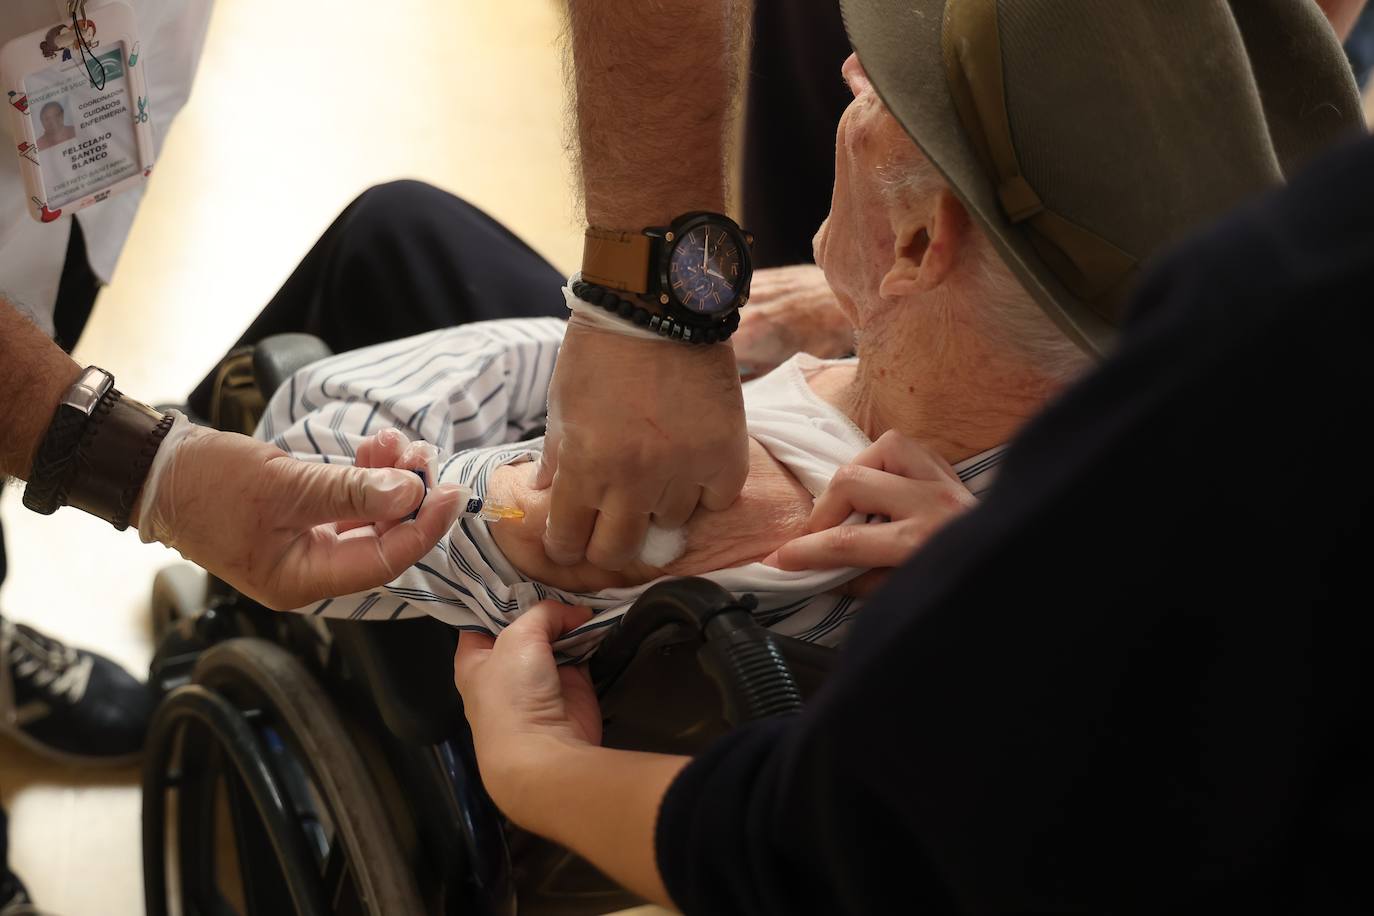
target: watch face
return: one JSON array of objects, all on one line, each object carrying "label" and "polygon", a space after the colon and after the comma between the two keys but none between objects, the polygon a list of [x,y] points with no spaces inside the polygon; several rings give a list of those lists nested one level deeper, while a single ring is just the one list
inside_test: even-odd
[{"label": "watch face", "polygon": [[694,227],[679,237],[671,255],[669,279],[676,299],[689,309],[700,314],[711,315],[734,308],[743,269],[742,254],[734,235],[717,226],[707,224]]}]

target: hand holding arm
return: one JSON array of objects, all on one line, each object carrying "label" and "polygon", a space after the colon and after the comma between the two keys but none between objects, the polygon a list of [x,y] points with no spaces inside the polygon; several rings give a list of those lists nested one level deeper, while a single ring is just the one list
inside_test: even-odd
[{"label": "hand holding arm", "polygon": [[654,831],[659,807],[669,784],[687,762],[686,758],[599,748],[602,717],[586,670],[555,664],[551,644],[559,635],[589,619],[587,610],[547,601],[534,606],[495,639],[476,632],[463,632],[455,659],[455,682],[463,698],[484,785],[495,803],[513,822],[578,852],[629,889],[655,903],[671,906],[655,862]]},{"label": "hand holding arm", "polygon": [[[807,527],[810,533],[787,543],[763,562],[788,570],[860,567],[875,570],[851,585],[860,595],[876,587],[893,568],[902,564],[947,522],[976,505],[976,500],[946,461],[917,442],[891,430],[837,471],[825,492],[817,499]],[[854,512],[887,516],[890,522],[859,525],[840,524]]]},{"label": "hand holding arm", "polygon": [[670,342],[643,341],[592,328],[569,325],[549,389],[548,434],[535,486],[552,489],[545,548],[551,560],[568,565],[585,558],[603,569],[618,570],[638,554],[651,519],[668,528],[681,527],[699,502],[712,510],[726,508],[738,495],[748,474],[748,448],[739,378],[732,350],[725,344],[697,347]]},{"label": "hand holding arm", "polygon": [[[570,325],[550,384],[549,435],[537,485],[552,488],[550,519],[544,542],[550,559],[568,565],[584,557],[605,569],[621,569],[639,550],[651,518],[668,527],[680,526],[700,502],[714,509],[730,504],[741,490],[747,471],[747,446],[737,368],[729,346],[693,347],[635,340]],[[752,3],[742,0],[650,5],[636,0],[570,0],[569,17],[581,173],[588,224],[597,228],[638,232],[693,210],[725,211],[725,152]]]}]

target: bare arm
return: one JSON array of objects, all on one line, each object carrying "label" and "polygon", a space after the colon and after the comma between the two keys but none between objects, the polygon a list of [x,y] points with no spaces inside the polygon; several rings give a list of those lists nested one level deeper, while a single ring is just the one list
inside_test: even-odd
[{"label": "bare arm", "polygon": [[79,366],[26,317],[0,296],[0,446],[0,477],[11,476],[26,479],[31,469],[34,456],[63,393],[76,379],[80,372]]},{"label": "bare arm", "polygon": [[[636,339],[572,322],[566,335],[549,389],[548,433],[537,485],[551,489],[551,509],[543,544],[549,559],[566,566],[585,558],[603,569],[620,570],[637,554],[651,519],[669,528],[680,527],[697,507],[725,508],[740,494],[748,468],[748,451],[737,366],[728,343],[701,347]],[[587,221],[597,228],[637,232],[693,210],[724,211],[726,142],[751,0],[648,3],[638,0],[569,0],[576,121]]]},{"label": "bare arm", "polygon": [[726,195],[726,145],[742,51],[747,42],[751,0],[707,0],[674,4],[646,3],[641,0],[570,0],[570,36],[575,77],[577,133],[588,224],[595,226],[636,231],[650,225],[664,225],[681,212],[702,209],[724,212]]},{"label": "bare arm", "polygon": [[1330,21],[1339,39],[1343,42],[1348,38],[1367,0],[1317,0],[1318,5]]},{"label": "bare arm", "polygon": [[582,668],[555,666],[551,644],[559,635],[591,618],[588,610],[545,601],[525,612],[496,639],[481,633],[463,632],[455,658],[455,682],[461,693],[485,787],[498,806],[514,823],[574,850],[623,885],[653,903],[672,905],[657,867],[654,838],[658,812],[670,784],[688,762],[688,758],[600,748],[601,714],[589,676]]},{"label": "bare arm", "polygon": [[522,784],[519,814],[507,812],[517,823],[578,853],[625,887],[649,902],[665,907],[674,907],[657,867],[655,833],[658,813],[668,788],[690,759],[685,757],[549,742],[537,773],[529,772]]}]

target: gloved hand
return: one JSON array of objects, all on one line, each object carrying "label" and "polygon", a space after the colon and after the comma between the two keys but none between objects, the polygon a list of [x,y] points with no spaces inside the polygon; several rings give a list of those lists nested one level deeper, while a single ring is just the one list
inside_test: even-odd
[{"label": "gloved hand", "polygon": [[757,270],[752,280],[749,304],[741,312],[740,326],[732,338],[738,363],[747,376],[764,375],[798,352],[804,352],[823,358],[839,358],[854,351],[853,328],[841,309],[820,268],[809,264]]},{"label": "gloved hand", "polygon": [[[425,473],[425,479],[430,486],[434,485],[437,479],[438,448],[422,440],[410,441],[403,431],[388,427],[364,438],[355,451],[354,466],[361,468],[397,468],[413,472],[418,470]],[[376,522],[372,525],[378,534],[382,534],[404,521],[404,516],[393,520]],[[364,526],[368,523],[359,521],[342,523],[338,526],[340,533]]]},{"label": "gloved hand", "polygon": [[570,565],[584,558],[603,569],[619,570],[639,553],[651,519],[667,529],[681,527],[699,503],[711,509],[724,509],[738,497],[748,473],[748,445],[740,384],[734,354],[728,345],[693,346],[669,341],[645,341],[570,322],[550,384],[548,435],[534,486],[551,489],[549,521],[544,536],[545,551],[553,562]]},{"label": "gloved hand", "polygon": [[[425,498],[423,484],[412,472],[393,469],[368,469],[296,460],[272,445],[243,436],[194,426],[180,417],[158,451],[132,520],[144,541],[161,541],[266,606],[278,609],[297,608],[323,598],[381,586],[419,559],[449,530],[461,508],[457,488],[436,487]],[[379,532],[371,523],[389,523],[409,515],[425,499],[416,519]]]}]

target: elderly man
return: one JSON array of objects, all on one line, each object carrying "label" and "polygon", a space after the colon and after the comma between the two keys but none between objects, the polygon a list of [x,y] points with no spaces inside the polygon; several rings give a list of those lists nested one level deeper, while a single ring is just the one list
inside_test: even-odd
[{"label": "elderly man", "polygon": [[[586,651],[649,582],[664,575],[708,575],[729,589],[754,591],[773,626],[788,635],[838,646],[856,609],[838,589],[870,568],[896,566],[951,512],[964,508],[992,483],[1004,443],[1091,360],[1048,317],[1010,271],[962,204],[882,105],[853,56],[842,72],[856,99],[839,133],[834,204],[816,239],[817,256],[857,336],[858,360],[821,361],[801,355],[744,389],[752,462],[742,497],[724,510],[698,509],[679,534],[679,549],[662,553],[673,532],[656,530],[639,559],[611,572],[589,562],[558,565],[545,558],[542,537],[549,510],[548,490],[538,486],[536,467],[543,441],[517,442],[544,425],[548,384],[566,327],[546,318],[476,323],[342,354],[304,369],[273,401],[258,433],[299,457],[377,467],[434,465],[438,482],[467,486],[490,501],[522,509],[524,523],[461,523],[424,559],[380,590],[333,596],[305,610],[326,616],[388,620],[428,613],[461,627],[494,632],[549,595],[595,608],[598,615],[560,641],[560,648]],[[530,253],[513,239],[489,236],[484,248],[466,255],[478,263],[509,263]],[[869,466],[903,474],[903,497],[873,508]],[[477,238],[487,219],[459,204],[444,208],[455,238]],[[865,518],[850,511],[882,513],[832,546],[833,534],[792,542],[803,535]],[[410,448],[394,425],[435,443],[437,455]],[[822,576],[779,572],[778,565],[842,567]],[[591,333],[575,315],[569,334]],[[405,187],[382,193],[416,196],[421,190]]]},{"label": "elderly man", "polygon": [[[598,717],[587,685],[554,670],[548,643],[584,615],[541,603],[494,641],[464,635],[456,670],[487,788],[515,821],[565,843],[646,896],[696,912],[958,912],[1363,911],[1370,903],[1361,865],[1372,848],[1366,819],[1349,816],[1370,802],[1370,750],[1357,723],[1372,701],[1360,658],[1369,638],[1365,615],[1351,614],[1339,590],[1360,582],[1351,563],[1369,547],[1370,487],[1361,480],[1338,500],[1312,496],[1311,456],[1340,448],[1348,418],[1369,411],[1368,314],[1370,220],[1342,198],[1374,181],[1369,143],[1325,162],[1290,193],[1249,209],[1169,262],[1144,289],[1122,351],[1028,431],[986,503],[924,550],[861,618],[836,678],[804,717],[747,727],[693,761],[597,749]],[[1131,271],[1083,234],[1124,241],[1085,200],[1148,217],[1228,189],[1194,185],[1171,158],[1252,166],[1218,114],[1259,108],[1274,131],[1273,173],[1336,135],[1307,120],[1320,109],[1349,125],[1357,108],[1352,86],[1314,94],[1333,44],[1307,4],[975,3],[846,3],[849,32],[891,109],[945,175],[1023,283],[1077,288],[1079,331],[1090,338],[1089,313],[1113,313]],[[1221,77],[1241,45],[1259,60],[1294,53],[1290,66],[1235,83]],[[1218,471],[1199,465],[1276,424],[1287,437]],[[1157,104],[1098,105],[1148,66]],[[1088,168],[1034,134],[1047,123],[1064,127],[1059,140],[1099,145]],[[1156,127],[1196,92],[1192,130],[1177,137]],[[1123,147],[1163,170],[1121,182]],[[965,155],[940,132],[937,116],[958,110]],[[1002,10],[1002,21],[960,22],[956,10]]]},{"label": "elderly man", "polygon": [[[1065,161],[1041,167],[1059,177],[1112,146],[1099,185],[1124,189],[1108,198],[1065,182],[1055,205],[1069,215],[1030,214],[1035,241],[1021,243],[1006,214],[969,216],[999,203],[969,193],[978,159],[966,146],[957,168],[963,188],[952,189],[879,98],[855,57],[842,68],[855,98],[838,128],[832,212],[816,237],[816,258],[857,336],[859,360],[825,363],[800,356],[744,390],[751,467],[742,498],[723,509],[697,509],[671,546],[672,532],[656,530],[639,558],[610,572],[587,560],[566,566],[546,559],[541,541],[552,506],[534,460],[544,458],[543,441],[509,444],[540,427],[564,326],[544,319],[470,325],[340,355],[305,370],[272,404],[260,432],[295,455],[379,466],[434,463],[438,479],[523,510],[524,524],[463,522],[418,564],[381,589],[331,597],[307,610],[351,619],[391,619],[429,613],[462,628],[498,632],[545,596],[589,607],[597,614],[562,637],[557,647],[581,656],[648,583],[663,575],[708,575],[729,589],[759,594],[761,615],[786,635],[838,645],[857,609],[836,591],[867,569],[899,565],[946,517],[973,502],[961,481],[981,493],[990,483],[1005,442],[1090,362],[1085,349],[1102,346],[1137,260],[1236,199],[1280,179],[1271,142],[1294,143],[1297,132],[1279,122],[1273,141],[1250,82],[1271,80],[1278,61],[1237,59],[1232,75],[1200,93],[1165,98],[1127,82],[1116,101],[1133,111],[1152,111],[1150,141],[1163,141],[1164,153],[1150,161],[1132,147],[1146,138],[1138,126],[1074,150],[1055,121],[1024,129],[1026,142],[1061,151]],[[923,113],[932,142],[950,149],[961,141],[960,113],[948,106]],[[469,256],[479,263],[508,263],[525,250],[514,240],[495,240]],[[453,206],[455,238],[476,238],[485,218]],[[387,426],[404,427],[438,446],[438,456],[423,458]],[[1026,74],[1027,92],[1059,94],[1067,79]],[[1217,102],[1233,113],[1200,132],[1193,127],[1198,113]],[[1081,259],[1057,271],[1036,247],[1054,245],[1057,257]],[[567,336],[602,334],[578,313]],[[1132,253],[1085,229],[1062,228],[1073,219],[1091,223]],[[1335,98],[1349,78],[1314,84]],[[1067,283],[1097,300],[1085,303],[1066,290]],[[1179,21],[1155,25],[1157,40]],[[808,566],[835,570],[805,576]]]}]

